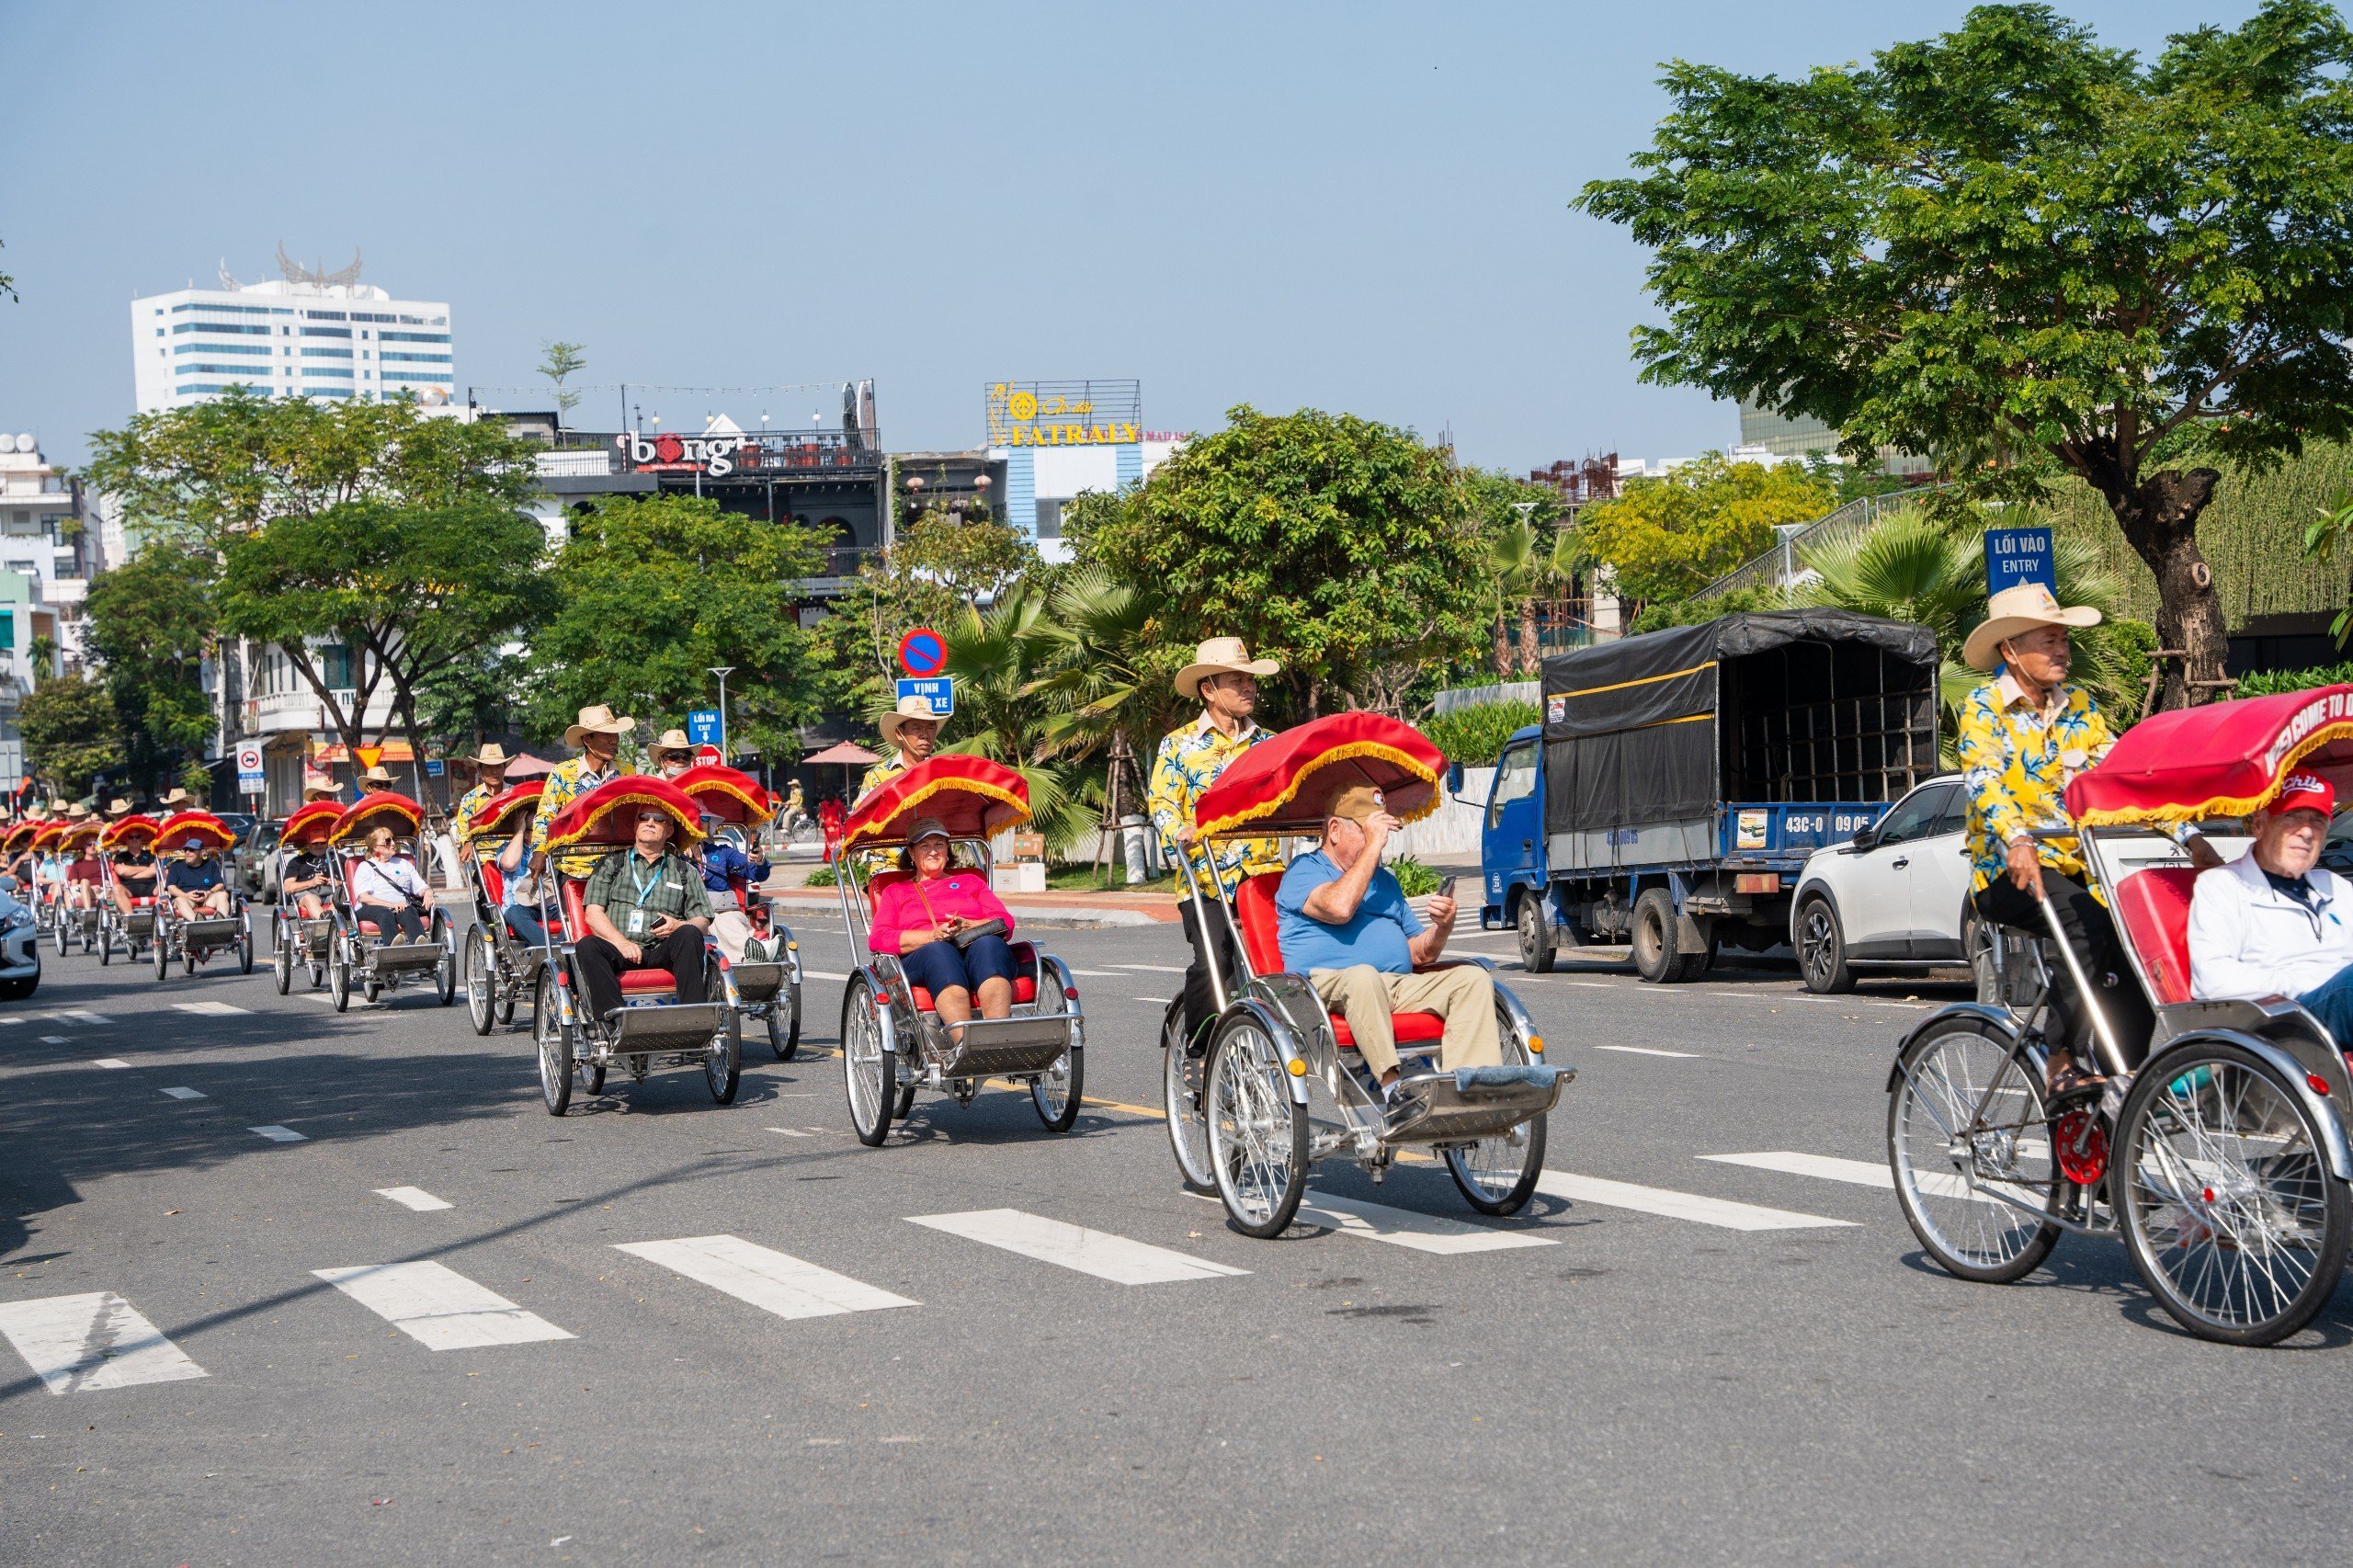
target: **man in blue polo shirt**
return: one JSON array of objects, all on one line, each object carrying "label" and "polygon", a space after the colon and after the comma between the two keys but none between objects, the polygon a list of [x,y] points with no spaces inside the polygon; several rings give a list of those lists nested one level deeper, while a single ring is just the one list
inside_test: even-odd
[{"label": "man in blue polo shirt", "polygon": [[1347,1019],[1360,1055],[1388,1095],[1401,1075],[1391,1013],[1427,1012],[1445,1019],[1440,1059],[1445,1070],[1501,1064],[1492,977],[1483,966],[1462,965],[1415,972],[1437,961],[1456,915],[1455,900],[1442,895],[1428,901],[1427,925],[1407,904],[1395,876],[1379,863],[1383,846],[1403,824],[1385,810],[1380,790],[1361,784],[1341,791],[1333,801],[1319,847],[1290,862],[1278,891],[1279,938],[1286,969],[1305,973],[1319,995]]},{"label": "man in blue polo shirt", "polygon": [[706,835],[689,853],[696,861],[714,911],[710,933],[731,963],[744,962],[747,942],[752,938],[754,927],[733,887],[734,879],[743,878],[750,888],[757,888],[767,878],[767,865],[756,844],[749,856],[716,835],[722,820],[708,812],[701,817]]}]

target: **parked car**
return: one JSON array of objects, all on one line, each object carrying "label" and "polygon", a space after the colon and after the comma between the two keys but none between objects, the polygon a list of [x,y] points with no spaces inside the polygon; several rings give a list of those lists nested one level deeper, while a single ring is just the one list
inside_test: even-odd
[{"label": "parked car", "polygon": [[232,857],[235,879],[248,897],[274,901],[276,895],[278,848],[283,827],[283,818],[257,822],[250,832],[244,834]]},{"label": "parked car", "polygon": [[1898,970],[1962,962],[1967,955],[1964,915],[1972,866],[1965,836],[1967,801],[1959,775],[1941,775],[1918,786],[1897,801],[1878,823],[1857,833],[1849,844],[1816,850],[1799,875],[1789,937],[1808,990],[1824,994],[1851,991],[1859,970]]},{"label": "parked car", "polygon": [[[32,912],[10,892],[0,892],[0,1001],[19,1001],[33,995],[40,978],[40,943]],[[0,879],[12,883],[14,879]]]}]

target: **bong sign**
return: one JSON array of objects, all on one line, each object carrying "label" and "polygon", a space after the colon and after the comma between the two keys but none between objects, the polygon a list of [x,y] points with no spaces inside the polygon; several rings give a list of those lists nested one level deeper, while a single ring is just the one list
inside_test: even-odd
[{"label": "bong sign", "polygon": [[737,454],[755,442],[741,431],[684,437],[669,432],[649,438],[633,430],[615,437],[631,470],[641,472],[699,472],[714,478],[734,472]]}]

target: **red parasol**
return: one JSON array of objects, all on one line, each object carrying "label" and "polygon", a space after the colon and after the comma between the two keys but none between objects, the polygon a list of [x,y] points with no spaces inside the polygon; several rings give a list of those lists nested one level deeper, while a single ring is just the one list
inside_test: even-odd
[{"label": "red parasol", "polygon": [[627,846],[634,840],[636,807],[656,805],[670,814],[678,827],[677,844],[687,844],[703,837],[698,803],[669,782],[650,775],[632,775],[616,778],[568,804],[550,824],[545,847],[551,852],[573,847]]},{"label": "red parasol", "polygon": [[1029,788],[1017,771],[993,761],[970,755],[946,755],[926,759],[878,787],[847,820],[841,848],[901,845],[917,817],[934,817],[957,838],[985,838],[1029,819]]},{"label": "red parasol", "polygon": [[28,819],[12,825],[0,839],[0,851],[12,855],[24,848],[43,824],[38,821]]},{"label": "red parasol", "polygon": [[510,786],[475,810],[469,821],[459,824],[460,832],[469,838],[512,833],[518,824],[514,819],[519,814],[527,814],[535,811],[545,782],[542,777]]},{"label": "red parasol", "polygon": [[137,848],[152,845],[161,826],[157,820],[146,814],[133,814],[117,820],[108,824],[101,834],[100,845],[103,849]]},{"label": "red parasol", "polygon": [[2077,777],[2066,790],[2066,809],[2086,826],[2183,822],[2248,815],[2274,800],[2290,772],[2313,772],[2329,779],[2342,796],[2353,783],[2353,686],[2339,686],[2229,701],[2157,714],[2126,732],[2096,767]]},{"label": "red parasol", "polygon": [[104,823],[92,819],[70,824],[60,841],[60,850],[70,851],[76,850],[95,842],[104,827]]},{"label": "red parasol", "polygon": [[394,791],[383,790],[363,796],[341,812],[329,831],[329,840],[338,845],[359,843],[378,825],[390,827],[396,837],[414,836],[420,829],[424,810],[415,800]]},{"label": "red parasol", "polygon": [[180,848],[192,837],[206,840],[215,850],[224,850],[233,846],[236,841],[235,832],[218,817],[206,811],[191,810],[173,813],[159,824],[156,837],[169,848]]},{"label": "red parasol", "polygon": [[305,803],[295,810],[286,820],[281,829],[281,842],[298,846],[324,841],[334,824],[342,816],[343,807],[334,801],[318,801]]},{"label": "red parasol", "polygon": [[30,846],[36,853],[44,853],[55,846],[66,831],[68,825],[61,822],[43,823],[31,836]]},{"label": "red parasol", "polygon": [[778,807],[775,797],[745,773],[720,765],[703,765],[691,767],[669,781],[698,802],[700,812],[743,826],[757,826],[772,819]]},{"label": "red parasol", "polygon": [[1382,791],[1387,811],[1407,823],[1438,810],[1447,767],[1445,756],[1420,733],[1395,720],[1371,712],[1353,711],[1330,715],[1288,730],[1244,752],[1198,800],[1194,815],[1202,836],[1321,833],[1332,797],[1350,785],[1370,784]]}]

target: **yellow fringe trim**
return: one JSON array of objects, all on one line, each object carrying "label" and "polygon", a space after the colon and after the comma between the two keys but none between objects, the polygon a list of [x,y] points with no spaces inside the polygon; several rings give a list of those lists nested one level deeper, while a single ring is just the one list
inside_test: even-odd
[{"label": "yellow fringe trim", "polygon": [[330,834],[330,842],[339,845],[357,842],[378,824],[373,819],[389,814],[404,822],[413,834],[421,824],[421,813],[403,805],[387,804],[370,804],[365,801],[354,802],[351,810],[360,813],[344,831]]},{"label": "yellow fringe trim", "polygon": [[[108,825],[101,834],[100,846],[101,849],[112,849],[125,846],[135,836],[141,845],[151,843],[160,827],[154,819],[140,816],[126,819]],[[4,846],[12,848],[17,846],[11,844]]]},{"label": "yellow fringe trim", "polygon": [[2353,722],[2341,722],[2323,726],[2290,750],[2265,790],[2253,797],[2217,797],[2198,803],[2178,803],[2151,808],[2116,808],[2086,812],[2077,820],[2084,826],[2132,825],[2144,824],[2193,822],[2211,817],[2244,817],[2266,807],[2280,793],[2287,775],[2308,755],[2338,739],[2353,738]]},{"label": "yellow fringe trim", "polygon": [[[1029,820],[1030,812],[1026,800],[1004,787],[967,778],[948,777],[937,779],[901,801],[888,820],[894,820],[944,790],[976,794],[1013,806],[1016,817],[994,829],[1000,832]],[[840,849],[845,852],[855,844],[878,842],[882,823],[870,822],[859,824],[845,835]]]},{"label": "yellow fringe trim", "polygon": [[[1361,756],[1375,756],[1393,763],[1419,780],[1442,787],[1441,776],[1429,771],[1417,758],[1382,743],[1367,741],[1349,744],[1320,754],[1309,764],[1295,774],[1289,787],[1278,797],[1245,809],[1211,823],[1199,824],[1197,832],[1204,837],[1230,835],[1235,828],[1274,814],[1295,799],[1309,778],[1327,765]],[[1437,811],[1443,802],[1443,787],[1435,789],[1429,802],[1408,817],[1399,817],[1401,822],[1418,821]]]},{"label": "yellow fringe trim", "polygon": [[759,825],[770,820],[775,815],[775,808],[763,806],[740,788],[722,780],[706,780],[688,792],[694,799],[707,793],[722,793],[743,804],[749,814],[749,825]]},{"label": "yellow fringe trim", "polygon": [[[569,835],[560,835],[551,834],[543,848],[550,853],[585,845],[588,835],[616,810],[647,804],[658,806],[669,814],[681,831],[680,844],[699,840],[703,835],[699,821],[689,823],[682,820],[674,803],[654,795],[631,793],[612,798],[600,806],[580,827]],[[627,847],[623,846],[604,846],[608,847]]]}]

